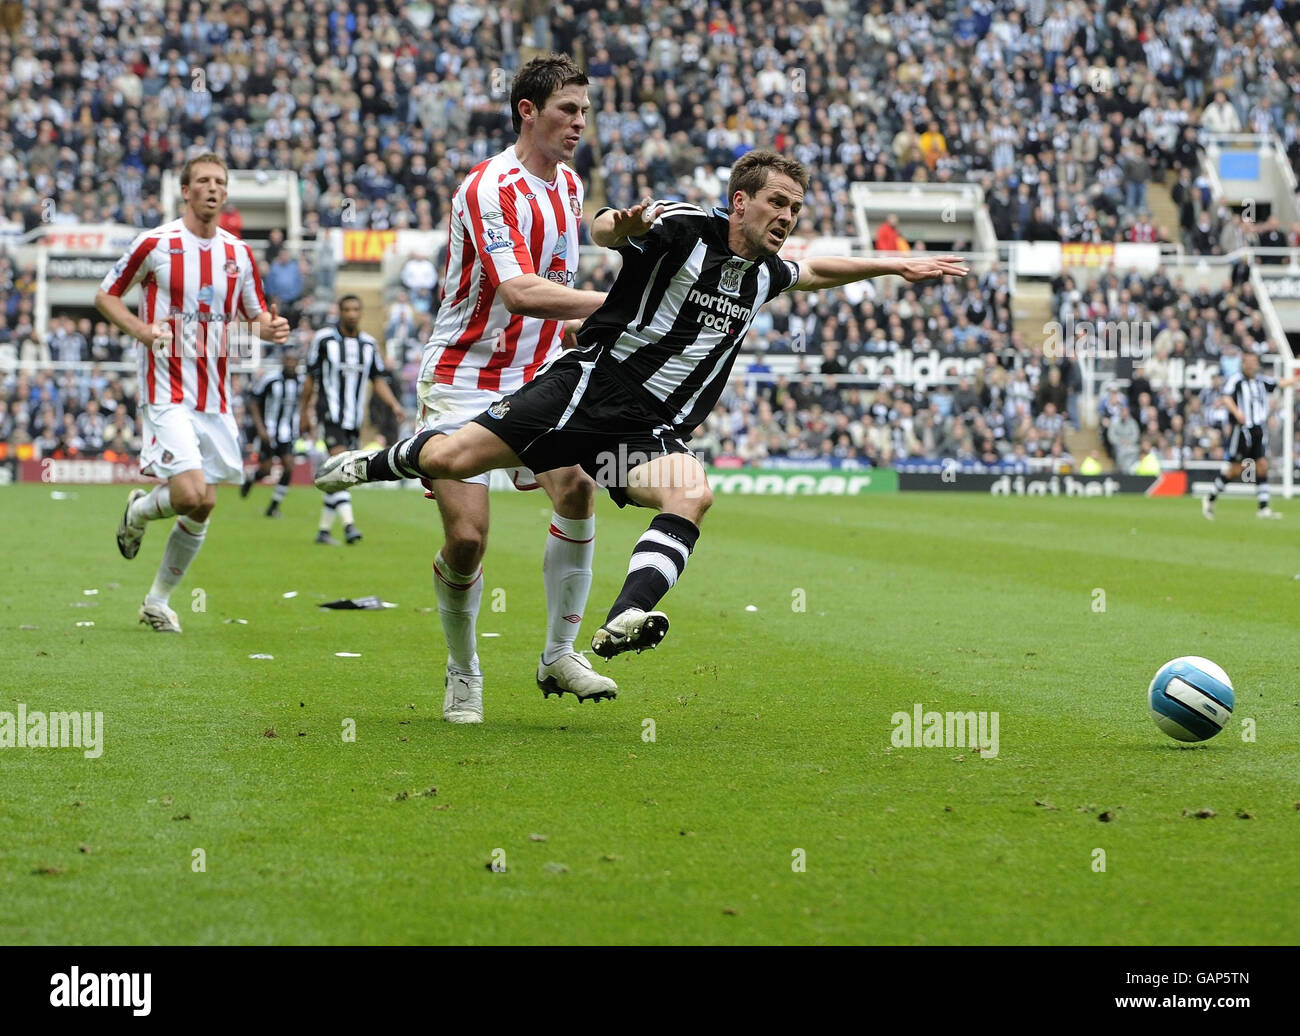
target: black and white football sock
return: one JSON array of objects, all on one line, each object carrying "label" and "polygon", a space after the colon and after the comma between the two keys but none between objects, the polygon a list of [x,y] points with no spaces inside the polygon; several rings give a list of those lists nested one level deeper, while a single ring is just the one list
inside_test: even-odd
[{"label": "black and white football sock", "polygon": [[1209,495],[1209,501],[1214,502],[1220,494],[1225,491],[1226,485],[1224,476],[1221,472],[1215,478],[1212,489]]},{"label": "black and white football sock", "polygon": [[1258,510],[1262,510],[1269,508],[1270,496],[1270,492],[1266,483],[1261,483],[1257,491]]},{"label": "black and white football sock", "polygon": [[350,492],[342,491],[334,494],[336,510],[346,529],[354,524],[354,517],[352,509],[352,500]]},{"label": "black and white football sock", "polygon": [[607,622],[629,608],[650,611],[677,582],[699,537],[699,527],[686,518],[675,514],[661,513],[655,517],[634,548],[625,582],[607,617]]},{"label": "black and white football sock", "polygon": [[322,532],[329,533],[334,524],[340,500],[344,493],[331,493],[324,496],[323,504],[318,528]]},{"label": "black and white football sock", "polygon": [[392,481],[425,477],[418,464],[419,456],[424,444],[440,433],[426,430],[399,441],[387,450],[380,451],[370,458],[367,467],[367,481]]}]

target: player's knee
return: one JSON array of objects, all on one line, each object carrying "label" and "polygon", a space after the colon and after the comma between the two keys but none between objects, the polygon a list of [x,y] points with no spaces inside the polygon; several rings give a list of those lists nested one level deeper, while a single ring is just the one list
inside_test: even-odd
[{"label": "player's knee", "polygon": [[204,501],[199,504],[188,511],[187,517],[193,521],[198,522],[206,522],[215,507],[215,501],[211,502]]},{"label": "player's knee", "polygon": [[580,471],[566,476],[554,484],[554,494],[553,505],[557,511],[569,517],[587,517],[593,512],[596,486],[592,480]]},{"label": "player's knee", "polygon": [[457,478],[466,477],[458,474],[463,464],[462,452],[451,440],[450,436],[442,434],[432,436],[422,447],[419,456],[419,466],[422,471],[430,473],[439,478]]},{"label": "player's knee", "polygon": [[463,573],[471,572],[477,569],[486,551],[487,532],[470,525],[448,527],[446,535],[446,542],[442,551],[444,557],[455,571]]},{"label": "player's knee", "polygon": [[712,490],[705,484],[684,487],[665,498],[662,510],[683,516],[699,525],[708,509],[712,506],[713,498]]},{"label": "player's knee", "polygon": [[713,503],[713,492],[707,484],[689,488],[683,496],[688,510],[688,515],[698,525]]},{"label": "player's knee", "polygon": [[170,499],[172,507],[177,513],[193,516],[193,512],[204,504],[205,500],[204,486],[195,487],[185,483],[177,483],[170,488]]}]

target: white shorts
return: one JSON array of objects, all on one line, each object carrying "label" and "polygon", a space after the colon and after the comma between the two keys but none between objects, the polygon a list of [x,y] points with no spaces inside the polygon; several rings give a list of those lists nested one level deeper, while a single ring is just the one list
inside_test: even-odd
[{"label": "white shorts", "polygon": [[[505,393],[483,390],[469,389],[422,380],[418,385],[418,398],[421,405],[417,426],[418,430],[429,430],[449,434],[463,427],[493,404],[504,397]],[[540,488],[535,476],[529,468],[521,466],[503,469],[516,489],[529,490]],[[480,484],[486,487],[491,482],[490,473],[486,472],[460,481],[469,484]]]},{"label": "white shorts", "polygon": [[142,473],[166,480],[187,471],[202,469],[207,484],[243,481],[243,468],[238,429],[232,414],[198,412],[181,404],[154,405],[144,404],[141,408],[143,431],[143,444],[140,461]]}]

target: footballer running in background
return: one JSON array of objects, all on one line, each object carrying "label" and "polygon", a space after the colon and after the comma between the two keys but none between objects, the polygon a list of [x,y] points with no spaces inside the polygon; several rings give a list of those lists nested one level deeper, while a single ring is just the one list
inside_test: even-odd
[{"label": "footballer running in background", "polygon": [[579,347],[562,355],[531,381],[448,437],[428,429],[387,449],[332,457],[316,475],[322,489],[403,477],[462,478],[494,468],[524,464],[542,473],[578,463],[601,484],[619,507],[631,503],[659,511],[633,549],[624,586],[592,640],[592,651],[603,657],[657,646],[668,630],[668,618],[654,608],[681,575],[700,535],[700,521],[713,502],[705,470],[685,442],[718,402],[742,342],[760,306],[789,290],[818,291],[881,275],[899,275],[911,283],[969,273],[959,256],[895,259],[815,257],[793,263],[776,255],[797,223],[809,177],[803,164],[771,151],[754,150],[734,163],[727,188],[729,207],[708,212],[684,202],[643,203],[627,210],[601,210],[591,228],[595,244],[619,250],[624,261],[604,305],[585,321],[578,335]]},{"label": "footballer running in background", "polygon": [[[365,414],[367,384],[373,384],[375,395],[392,410],[401,424],[406,418],[405,411],[382,376],[385,369],[379,346],[374,337],[361,330],[362,302],[356,295],[344,295],[338,301],[338,321],[317,330],[310,347],[300,406],[300,425],[303,436],[314,439],[318,416],[323,427],[324,441],[331,456],[357,448]],[[316,543],[331,546],[338,545],[331,532],[336,519],[342,520],[346,542],[350,545],[362,540],[362,533],[356,528],[350,492],[327,493],[323,502]]]},{"label": "footballer running in background", "polygon": [[246,475],[241,488],[241,497],[247,497],[255,481],[260,481],[270,474],[274,460],[279,459],[281,467],[280,477],[265,513],[268,518],[281,518],[280,506],[288,493],[294,465],[294,446],[300,435],[300,401],[302,396],[303,376],[299,371],[297,350],[287,349],[283,356],[280,370],[266,372],[248,395],[248,407],[258,433],[257,451],[258,465],[255,473]]},{"label": "footballer running in background", "polygon": [[[232,414],[228,359],[230,324],[241,318],[252,321],[260,336],[282,345],[291,333],[288,320],[265,308],[261,282],[250,247],[217,223],[227,197],[228,175],[223,159],[208,152],[187,160],[180,173],[183,212],[181,217],[139,235],[104,280],[95,298],[96,308],[119,329],[137,339],[142,426],[141,472],[166,481],[150,491],[133,489],[117,531],[117,547],[125,559],[136,557],[149,521],[175,517],[155,579],[141,607],[139,620],[160,632],[182,632],[168,599],[201,549],[215,504],[217,483],[242,481],[243,471],[238,429]],[[139,315],[132,314],[122,297],[137,283],[141,286]]]},{"label": "footballer running in background", "polygon": [[1267,422],[1270,408],[1269,395],[1275,388],[1285,388],[1298,382],[1295,377],[1275,380],[1259,373],[1260,362],[1257,354],[1249,350],[1243,353],[1241,371],[1230,376],[1224,383],[1219,404],[1227,410],[1230,428],[1224,467],[1215,479],[1210,493],[1202,499],[1202,512],[1207,519],[1213,520],[1215,516],[1215,502],[1226,487],[1226,483],[1247,473],[1245,481],[1256,483],[1257,517],[1264,519],[1280,518],[1281,514],[1271,509],[1268,482]]}]

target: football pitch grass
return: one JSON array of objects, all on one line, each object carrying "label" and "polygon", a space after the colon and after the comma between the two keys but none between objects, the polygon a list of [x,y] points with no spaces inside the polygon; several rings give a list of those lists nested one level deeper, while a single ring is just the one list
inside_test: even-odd
[{"label": "football pitch grass", "polygon": [[[0,489],[7,544],[0,567],[0,710],[103,712],[103,755],[90,760],[74,747],[0,749],[0,943],[1254,944],[1292,942],[1300,878],[1300,515],[1259,523],[1250,500],[1223,500],[1211,525],[1192,499],[1010,499],[958,493],[830,498],[719,497],[682,582],[663,602],[673,628],[659,650],[595,664],[620,682],[617,702],[544,701],[533,679],[544,623],[541,560],[550,509],[541,494],[494,494],[479,647],[486,680],[484,725],[455,727],[440,721],[445,657],[430,578],[437,508],[414,491],[354,494],[364,542],[348,549],[313,545],[319,494],[295,487],[278,522],[261,517],[270,489],[222,490],[205,547],[173,599],[186,631],[180,638],[152,633],[135,620],[171,522],[154,523],[135,562],[122,561],[112,542],[127,488],[21,485]],[[1237,711],[1217,739],[1187,748],[1160,734],[1147,715],[1146,683],[1165,660],[1200,653],[1223,665],[1237,688]],[[600,501],[594,585],[579,647],[603,618],[649,515]],[[893,716],[923,711],[997,713],[997,757],[969,747],[898,747]],[[319,601],[374,594],[400,606],[386,611],[325,612]]]}]

